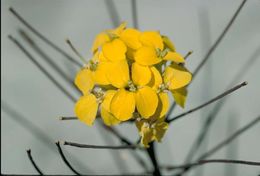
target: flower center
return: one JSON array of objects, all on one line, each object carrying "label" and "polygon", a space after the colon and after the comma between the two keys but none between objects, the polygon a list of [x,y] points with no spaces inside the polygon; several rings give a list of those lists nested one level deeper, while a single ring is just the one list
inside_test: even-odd
[{"label": "flower center", "polygon": [[96,70],[98,66],[98,62],[96,61],[90,60],[89,64],[88,65],[90,70],[92,71],[96,71]]},{"label": "flower center", "polygon": [[157,57],[162,58],[164,58],[167,54],[169,50],[168,48],[167,48],[163,50],[162,50],[158,48],[156,48],[156,53]]},{"label": "flower center", "polygon": [[165,84],[163,83],[159,85],[157,91],[157,93],[164,92],[166,92],[168,88],[169,87]]},{"label": "flower center", "polygon": [[102,102],[104,98],[105,93],[102,89],[98,87],[99,88],[94,88],[92,91],[92,92],[95,96],[97,100],[97,103],[102,103]]},{"label": "flower center", "polygon": [[138,88],[134,85],[132,81],[128,81],[128,87],[129,89],[128,90],[132,92],[135,92],[137,89]]}]

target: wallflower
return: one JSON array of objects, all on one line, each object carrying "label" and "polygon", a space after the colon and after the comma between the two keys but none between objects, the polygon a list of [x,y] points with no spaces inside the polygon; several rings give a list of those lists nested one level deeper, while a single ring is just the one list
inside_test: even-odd
[{"label": "wallflower", "polygon": [[111,30],[106,30],[97,35],[94,41],[92,48],[93,58],[80,70],[76,76],[75,81],[76,86],[80,89],[83,95],[75,105],[75,113],[80,120],[90,126],[94,123],[95,117],[100,115],[106,125],[115,125],[126,120],[134,119],[141,138],[141,142],[145,147],[149,147],[149,143],[153,141],[160,142],[169,126],[165,121],[165,116],[169,108],[169,91],[178,105],[184,107],[187,95],[187,91],[186,87],[192,79],[192,75],[184,66],[185,60],[176,50],[174,45],[168,37],[163,35],[156,31],[148,31],[142,32],[133,28],[126,28],[126,23],[122,23],[119,27]]}]

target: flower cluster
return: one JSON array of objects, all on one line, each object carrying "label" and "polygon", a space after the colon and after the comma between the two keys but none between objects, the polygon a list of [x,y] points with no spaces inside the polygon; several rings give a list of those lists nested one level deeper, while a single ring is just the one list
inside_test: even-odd
[{"label": "flower cluster", "polygon": [[192,79],[192,75],[184,66],[185,60],[180,54],[176,52],[173,44],[167,36],[162,35],[157,31],[148,31],[142,32],[133,28],[126,28],[126,23],[122,23],[118,28],[104,31],[97,35],[92,48],[93,57],[77,74],[74,82],[84,95],[78,101],[75,106],[75,112],[78,119],[91,127],[98,113],[101,117],[106,125],[115,125],[128,120],[134,120],[141,137],[141,142],[145,147],[149,147],[149,143],[154,140],[160,141],[169,125],[165,122],[165,116],[169,107],[169,92],[173,95],[175,102],[182,107],[184,107],[187,92],[186,87]]}]

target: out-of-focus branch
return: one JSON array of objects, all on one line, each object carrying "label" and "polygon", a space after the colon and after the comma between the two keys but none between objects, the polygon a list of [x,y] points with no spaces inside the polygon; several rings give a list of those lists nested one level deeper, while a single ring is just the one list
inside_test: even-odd
[{"label": "out-of-focus branch", "polygon": [[247,82],[244,82],[228,90],[221,94],[206,102],[201,105],[198,106],[181,114],[176,116],[171,119],[168,120],[169,124],[170,123],[174,121],[191,113],[205,107],[206,106],[220,99],[233,92],[242,87],[247,85]]},{"label": "out-of-focus branch", "polygon": [[58,142],[56,142],[56,145],[58,149],[60,155],[62,159],[65,163],[70,169],[71,171],[77,175],[83,175],[81,174],[73,168],[66,158],[60,146],[60,143]]},{"label": "out-of-focus branch", "polygon": [[[243,127],[239,129],[234,133],[230,136],[218,144],[207,152],[206,152],[200,156],[197,160],[198,161],[203,160],[209,157],[234,140],[238,137],[243,133],[255,125],[260,121],[260,116],[259,114],[256,118]],[[177,174],[178,176],[181,175],[191,169],[192,167],[193,166],[189,167],[190,166],[186,167],[185,166],[184,170]]]},{"label": "out-of-focus branch", "polygon": [[43,41],[57,51],[67,58],[68,60],[75,64],[79,67],[80,67],[83,65],[67,53],[64,51],[51,41],[42,34],[31,25],[20,15],[11,7],[9,9],[12,14],[24,25],[32,32]]},{"label": "out-of-focus branch", "polygon": [[40,64],[39,63],[27,50],[23,47],[21,43],[16,40],[15,38],[10,35],[8,36],[10,40],[14,42],[19,49],[28,57],[33,64],[35,64],[36,67],[40,69],[49,80],[62,92],[72,101],[75,102],[76,100],[76,98],[74,97],[65,89],[64,88],[48,71]]},{"label": "out-of-focus branch", "polygon": [[[241,10],[245,4],[247,0],[243,0],[234,14],[230,20],[227,25],[217,39],[208,51],[193,73],[193,77],[192,82],[196,76],[201,69],[205,64],[206,62],[210,57],[215,50],[218,46],[230,28],[234,22]],[[170,108],[170,112],[169,110],[168,115],[170,115],[176,106],[175,102]],[[168,119],[168,118],[169,117],[165,118]]]},{"label": "out-of-focus branch", "polygon": [[[197,151],[204,140],[211,126],[211,125],[224,105],[225,105],[227,99],[225,99],[220,102],[217,103],[213,109],[206,118],[206,120],[205,120],[202,128],[198,136],[192,146],[185,160],[187,164],[193,157]],[[249,60],[247,60],[245,64],[241,67],[228,86],[229,87],[230,87],[241,79],[250,69],[250,67],[254,65],[255,61],[259,58],[260,52],[260,46],[252,55]]]},{"label": "out-of-focus branch", "polygon": [[37,171],[39,175],[44,175],[40,168],[38,167],[33,158],[31,154],[31,150],[29,149],[28,148],[27,153],[28,157],[36,171]]},{"label": "out-of-focus branch", "polygon": [[59,76],[63,78],[71,88],[77,92],[79,94],[81,93],[76,88],[73,80],[68,76],[67,75],[52,59],[52,58],[49,57],[37,44],[26,32],[20,29],[19,32],[22,37],[31,47],[41,58],[43,58],[52,69],[59,74]]},{"label": "out-of-focus branch", "polygon": [[111,21],[113,25],[113,27],[117,27],[120,23],[120,18],[114,2],[113,0],[106,0],[104,1],[108,11]]},{"label": "out-of-focus branch", "polygon": [[138,21],[137,6],[137,0],[131,0],[131,5],[132,15],[133,23],[133,27],[138,29],[139,25],[138,27]]}]

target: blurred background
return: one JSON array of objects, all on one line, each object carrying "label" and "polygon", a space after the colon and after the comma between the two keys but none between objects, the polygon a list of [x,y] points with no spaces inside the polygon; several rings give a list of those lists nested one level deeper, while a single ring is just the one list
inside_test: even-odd
[{"label": "blurred background", "polygon": [[[1,173],[8,174],[37,174],[27,157],[26,149],[31,149],[33,157],[45,174],[73,174],[61,160],[54,142],[58,140],[64,140],[83,143],[101,145],[115,145],[120,143],[117,138],[105,131],[97,121],[93,127],[88,127],[76,120],[66,121],[59,121],[59,116],[73,116],[73,103],[66,97],[28,59],[7,37],[9,33],[18,39],[47,70],[69,91],[75,96],[80,97],[29,45],[18,33],[19,28],[25,30],[36,43],[72,80],[78,68],[49,46],[44,43],[16,19],[8,10],[10,6],[20,13],[28,22],[73,57],[77,58],[66,43],[65,39],[69,38],[80,52],[87,58],[91,57],[90,49],[95,35],[105,29],[112,28],[122,21],[127,21],[129,27],[134,27],[132,1],[107,0],[69,1],[48,0],[44,1],[26,0],[1,0],[1,7],[1,83],[2,107],[11,106],[19,115],[11,115],[1,110]],[[194,159],[226,138],[238,129],[250,122],[259,115],[260,91],[260,0],[249,0],[245,5],[223,40],[191,84],[185,110],[177,107],[171,115],[176,115],[205,102],[228,89],[243,81],[248,81],[248,85],[223,99],[223,104],[206,135],[205,140],[195,155]],[[141,0],[136,2],[136,14],[137,24],[140,30],[159,30],[163,34],[168,35],[174,43],[178,52],[184,55],[190,50],[194,51],[187,61],[187,66],[191,71],[195,69],[225,27],[240,4],[242,0],[220,0],[216,1],[190,0]],[[200,132],[207,117],[216,108],[217,102],[182,119],[172,123],[161,143],[157,145],[157,154],[161,165],[170,164],[183,164],[190,149]],[[81,173],[96,174],[143,173],[143,169],[132,156],[132,152],[125,150],[116,151],[106,150],[82,149],[65,146],[61,146],[72,165]],[[260,123],[256,125],[231,143],[214,154],[211,158],[221,158],[260,161]],[[191,170],[188,175],[242,175],[255,175],[260,174],[260,167],[220,164],[208,164]],[[132,141],[137,141],[138,135],[134,124],[123,124],[116,127],[120,132]],[[153,168],[145,153],[137,152],[146,162],[149,169]]]}]

